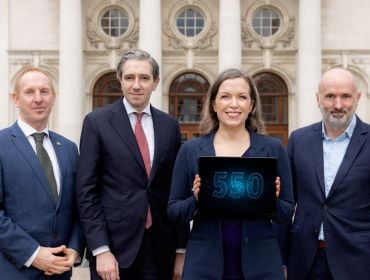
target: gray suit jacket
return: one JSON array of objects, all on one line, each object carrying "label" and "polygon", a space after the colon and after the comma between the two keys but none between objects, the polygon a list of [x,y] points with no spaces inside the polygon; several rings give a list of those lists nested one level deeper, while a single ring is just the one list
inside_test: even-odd
[{"label": "gray suit jacket", "polygon": [[[56,153],[61,173],[61,185],[59,198],[57,202],[54,200],[44,172],[38,158],[18,124],[0,131],[0,267],[1,279],[18,279],[44,279],[43,272],[32,267],[28,268],[23,265],[30,258],[38,246],[55,247],[63,244],[78,251],[83,252],[82,236],[77,223],[77,218],[75,209],[74,184],[78,158],[77,146],[65,138],[50,131],[50,137]],[[69,279],[71,271],[60,276],[52,277],[52,279]]]}]

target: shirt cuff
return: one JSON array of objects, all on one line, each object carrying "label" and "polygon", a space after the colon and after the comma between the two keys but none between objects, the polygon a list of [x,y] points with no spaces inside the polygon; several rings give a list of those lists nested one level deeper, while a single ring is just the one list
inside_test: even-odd
[{"label": "shirt cuff", "polygon": [[177,250],[176,248],[176,253],[178,253],[182,254],[186,253],[186,249],[184,248],[178,248]]},{"label": "shirt cuff", "polygon": [[109,247],[108,245],[104,245],[104,246],[99,247],[96,249],[92,251],[93,256],[97,256],[99,254],[110,251]]},{"label": "shirt cuff", "polygon": [[27,261],[24,265],[27,267],[30,267],[35,259],[41,248],[39,247],[41,246],[39,246]]}]

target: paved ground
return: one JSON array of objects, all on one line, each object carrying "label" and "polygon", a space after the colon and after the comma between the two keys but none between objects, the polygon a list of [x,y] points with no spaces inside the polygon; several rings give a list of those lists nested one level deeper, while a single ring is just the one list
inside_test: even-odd
[{"label": "paved ground", "polygon": [[73,269],[73,275],[71,279],[74,280],[90,280],[89,274],[89,270],[88,267],[78,267]]}]

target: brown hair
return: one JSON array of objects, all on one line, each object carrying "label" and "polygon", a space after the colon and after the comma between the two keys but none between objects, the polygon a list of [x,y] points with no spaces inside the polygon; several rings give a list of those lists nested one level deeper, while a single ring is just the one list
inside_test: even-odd
[{"label": "brown hair", "polygon": [[249,130],[260,133],[261,134],[265,134],[265,127],[262,118],[261,104],[258,92],[251,77],[238,69],[232,68],[224,71],[219,74],[214,82],[211,86],[208,92],[203,110],[202,117],[199,128],[201,134],[203,135],[208,134],[217,130],[219,126],[219,121],[213,107],[214,102],[218,93],[219,88],[224,81],[229,79],[242,78],[248,83],[250,90],[250,96],[253,103],[253,107],[245,123],[245,127]]}]

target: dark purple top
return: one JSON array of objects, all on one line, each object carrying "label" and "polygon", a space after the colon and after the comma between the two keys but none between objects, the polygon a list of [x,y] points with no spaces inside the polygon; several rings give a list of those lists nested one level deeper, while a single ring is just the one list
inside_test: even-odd
[{"label": "dark purple top", "polygon": [[[224,267],[223,280],[242,280],[244,279],[243,275],[241,258],[242,238],[242,219],[232,220],[227,220],[222,220],[221,223],[222,227],[223,243]],[[249,157],[249,148],[242,156],[243,157]]]}]

